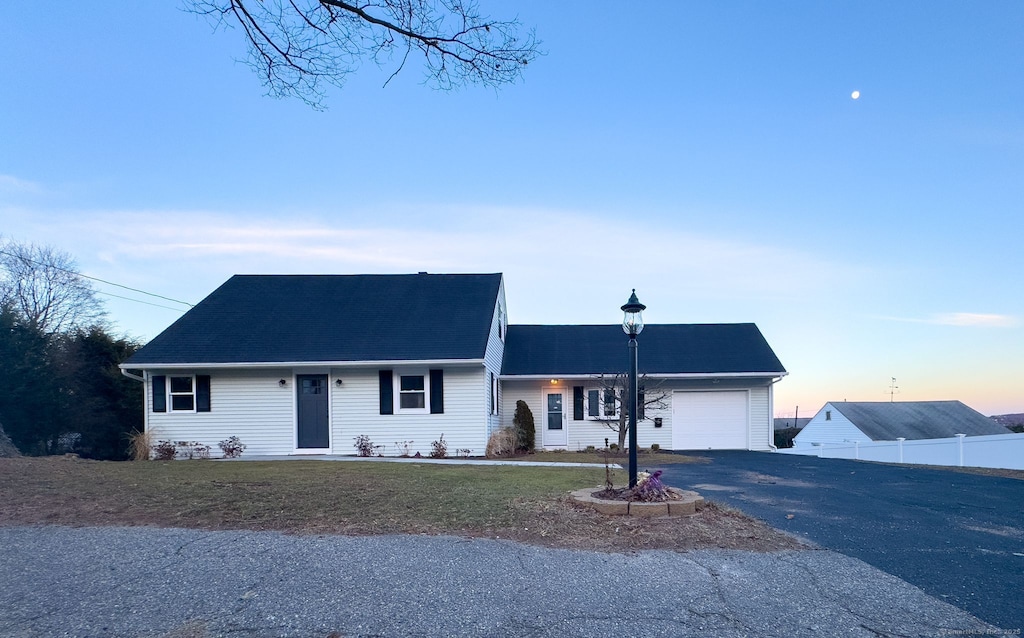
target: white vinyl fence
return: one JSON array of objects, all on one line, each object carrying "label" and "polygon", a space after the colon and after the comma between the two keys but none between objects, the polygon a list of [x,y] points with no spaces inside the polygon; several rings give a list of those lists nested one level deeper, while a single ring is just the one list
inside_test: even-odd
[{"label": "white vinyl fence", "polygon": [[1010,433],[1004,434],[966,437],[963,433],[950,438],[915,440],[878,441],[862,443],[855,442],[819,444],[777,450],[778,453],[807,455],[829,458],[851,459],[895,463],[996,468],[1024,470],[1024,433]]}]

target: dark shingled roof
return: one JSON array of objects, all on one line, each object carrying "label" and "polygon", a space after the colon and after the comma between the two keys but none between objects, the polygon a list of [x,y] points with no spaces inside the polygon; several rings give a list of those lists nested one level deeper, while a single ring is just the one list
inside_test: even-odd
[{"label": "dark shingled roof", "polygon": [[[756,326],[751,323],[737,324],[657,324],[645,326],[638,338],[638,365],[640,373],[653,374],[691,373],[712,374],[739,373],[761,373],[772,377],[786,371]],[[628,370],[627,337],[619,325],[513,325],[508,327],[502,375],[546,375],[613,374]]]},{"label": "dark shingled roof", "polygon": [[413,275],[235,275],[129,359],[126,365],[399,360],[483,359],[501,280],[501,274]]},{"label": "dark shingled roof", "polygon": [[959,401],[924,401],[920,402],[831,402],[831,406],[847,418],[870,439],[877,441],[891,441],[901,437],[911,440],[954,437],[958,432],[970,436],[1000,434],[1007,434],[1009,430]]}]

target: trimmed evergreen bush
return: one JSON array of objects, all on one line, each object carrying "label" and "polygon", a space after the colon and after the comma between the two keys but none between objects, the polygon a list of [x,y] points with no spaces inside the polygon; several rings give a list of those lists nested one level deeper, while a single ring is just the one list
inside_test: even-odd
[{"label": "trimmed evergreen bush", "polygon": [[536,433],[534,419],[532,412],[524,400],[517,400],[513,421],[517,436],[517,451],[524,452],[530,452],[534,450],[535,446],[535,437]]}]

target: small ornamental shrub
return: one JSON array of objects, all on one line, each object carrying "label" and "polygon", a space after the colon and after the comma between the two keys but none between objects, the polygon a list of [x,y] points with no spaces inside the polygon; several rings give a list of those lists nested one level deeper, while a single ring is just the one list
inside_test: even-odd
[{"label": "small ornamental shrub", "polygon": [[152,455],[152,438],[149,432],[134,430],[128,434],[129,448],[129,455],[132,460],[136,461],[149,460]]},{"label": "small ornamental shrub", "polygon": [[369,457],[374,455],[374,445],[368,435],[360,435],[354,438],[355,441],[354,446],[357,450],[358,456],[363,457]]},{"label": "small ornamental shrub", "polygon": [[516,434],[514,429],[506,427],[498,429],[491,434],[488,440],[485,452],[485,456],[490,458],[506,456],[514,453],[516,445]]},{"label": "small ornamental shrub", "polygon": [[231,436],[230,438],[220,441],[218,444],[223,454],[223,458],[239,458],[247,446],[241,442],[237,436]]},{"label": "small ornamental shrub", "polygon": [[614,443],[613,443],[609,446],[609,450],[612,452],[618,452],[619,448],[618,444]]},{"label": "small ornamental shrub", "polygon": [[174,460],[176,458],[177,448],[175,444],[170,441],[164,440],[160,440],[156,445],[152,446],[154,459],[162,461]]},{"label": "small ornamental shrub", "polygon": [[430,458],[443,458],[447,457],[447,442],[444,441],[443,435],[442,433],[438,441],[437,439],[430,444],[432,448],[430,454]]},{"label": "small ornamental shrub", "polygon": [[596,448],[592,445],[588,445],[583,451],[585,453],[594,453],[596,452]]},{"label": "small ornamental shrub", "polygon": [[461,448],[456,450],[456,455],[461,458],[465,458],[468,459],[472,451],[471,449],[467,448]]},{"label": "small ornamental shrub", "polygon": [[785,449],[786,448],[793,448],[793,438],[802,430],[799,428],[786,428],[784,429],[774,430],[774,443],[777,448]]},{"label": "small ornamental shrub", "polygon": [[668,493],[660,478],[662,471],[658,470],[653,473],[642,472],[638,472],[636,485],[632,491],[633,500],[644,501],[664,501],[668,499]]},{"label": "small ornamental shrub", "polygon": [[519,399],[516,403],[516,407],[513,419],[513,424],[516,430],[516,436],[517,440],[516,449],[521,452],[533,452],[535,445],[535,438],[536,434],[533,414],[526,402]]},{"label": "small ornamental shrub", "polygon": [[210,459],[210,446],[194,441],[177,441],[176,445],[182,457],[190,460],[197,459]]},{"label": "small ornamental shrub", "polygon": [[396,447],[398,450],[400,457],[410,457],[410,448],[414,441],[407,441],[395,442]]},{"label": "small ornamental shrub", "polygon": [[650,448],[652,453],[653,452],[658,452],[660,449],[660,445],[657,443],[653,443]]}]

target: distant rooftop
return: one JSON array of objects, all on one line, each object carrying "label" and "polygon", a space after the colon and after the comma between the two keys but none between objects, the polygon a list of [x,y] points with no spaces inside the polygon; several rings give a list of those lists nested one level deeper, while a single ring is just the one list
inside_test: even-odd
[{"label": "distant rooftop", "polygon": [[853,423],[872,440],[894,440],[901,437],[909,440],[953,437],[960,433],[971,436],[1009,433],[1007,429],[959,401],[894,402],[830,402],[830,405]]}]

